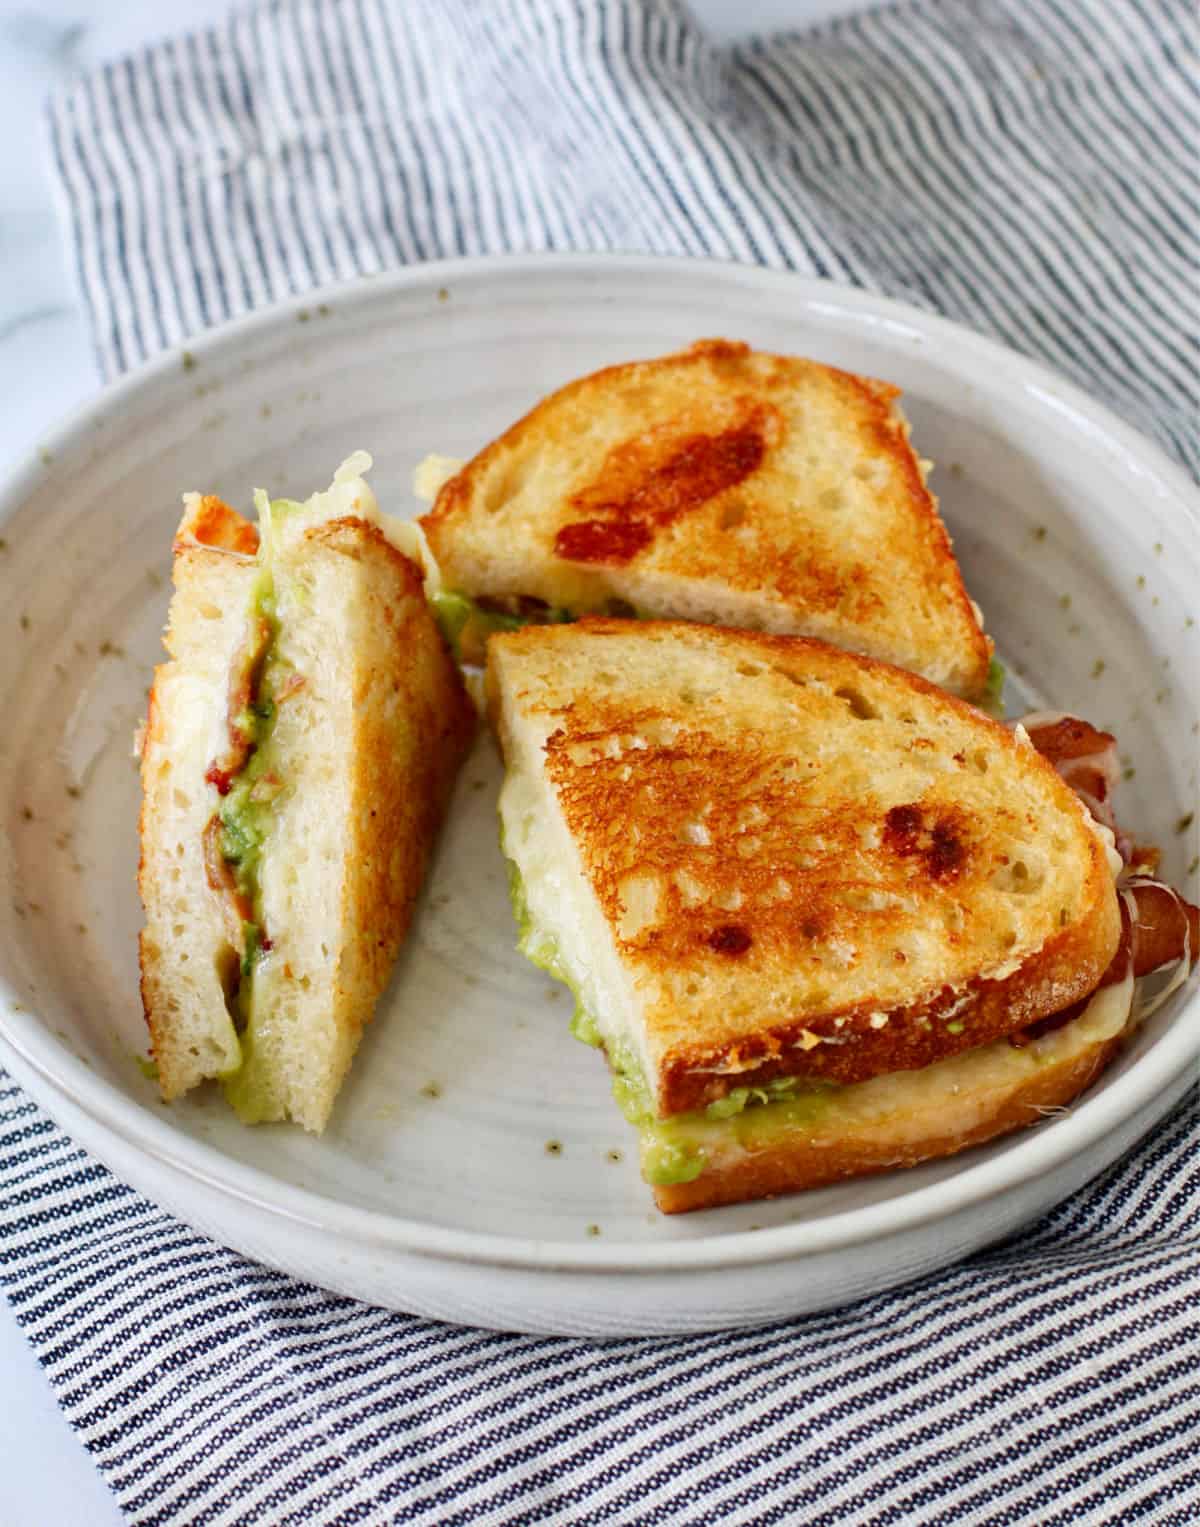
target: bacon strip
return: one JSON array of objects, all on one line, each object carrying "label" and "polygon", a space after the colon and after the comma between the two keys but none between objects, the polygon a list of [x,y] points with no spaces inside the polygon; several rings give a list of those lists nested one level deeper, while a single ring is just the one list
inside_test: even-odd
[{"label": "bacon strip", "polygon": [[[1135,977],[1141,977],[1179,962],[1187,952],[1191,966],[1200,958],[1200,909],[1189,903],[1169,885],[1143,873],[1128,873],[1128,869],[1157,863],[1157,851],[1137,846],[1119,831],[1110,798],[1119,778],[1116,738],[1079,718],[1065,714],[1036,713],[1021,720],[1030,742],[1080,798],[1096,820],[1112,831],[1127,869],[1121,880],[1121,932],[1119,946],[1097,989],[1117,983],[1126,977],[1131,959]],[[1085,1008],[1090,997],[1037,1021],[1009,1039],[1017,1048],[1075,1019]]]},{"label": "bacon strip", "polygon": [[[1143,976],[1182,959],[1186,945],[1190,956],[1189,964],[1194,965],[1200,955],[1200,908],[1189,903],[1169,885],[1147,877],[1136,877],[1122,882],[1121,889],[1130,893],[1136,904],[1136,919],[1129,919],[1123,915],[1122,944],[1129,938],[1136,976]],[[1114,964],[1121,954],[1120,948]]]},{"label": "bacon strip", "polygon": [[[1110,798],[1120,776],[1116,737],[1075,716],[1041,717],[1034,715],[1021,722],[1034,748],[1050,762],[1065,782],[1083,801],[1097,821],[1120,837]],[[1130,858],[1118,842],[1123,858]]]},{"label": "bacon strip", "polygon": [[271,638],[271,625],[265,616],[257,615],[248,624],[246,635],[234,658],[231,668],[227,698],[227,723],[229,746],[225,755],[212,763],[205,775],[206,781],[214,785],[222,796],[228,794],[233,780],[243,769],[255,746],[253,734],[242,726],[242,719],[256,699],[264,662]]},{"label": "bacon strip", "polygon": [[[1200,958],[1200,908],[1187,902],[1179,893],[1165,883],[1139,876],[1122,882],[1120,942],[1112,961],[1098,984],[1097,990],[1125,980],[1132,959],[1134,977],[1141,977],[1181,961],[1187,951],[1189,968]],[[1084,1011],[1093,993],[1059,1012],[1037,1020],[1008,1039],[1017,1048],[1074,1020]],[[1126,897],[1133,899],[1135,915],[1130,913]]]},{"label": "bacon strip", "polygon": [[240,952],[244,947],[244,923],[254,921],[253,908],[248,897],[239,888],[233,868],[223,855],[221,843],[222,825],[218,814],[214,812],[203,831],[203,845],[206,879],[209,886],[219,897],[229,942]]}]

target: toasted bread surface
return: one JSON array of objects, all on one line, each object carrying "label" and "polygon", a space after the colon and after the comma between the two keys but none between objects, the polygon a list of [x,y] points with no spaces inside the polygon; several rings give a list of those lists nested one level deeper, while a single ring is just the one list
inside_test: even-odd
[{"label": "toasted bread surface", "polygon": [[751,351],[745,344],[713,339],[660,359],[609,368],[556,391],[446,482],[423,524],[447,584],[474,597],[539,599],[578,614],[604,612],[618,599],[645,614],[817,637],[900,664],[966,697],[979,697],[986,684],[990,653],[896,402],[899,389],[803,359]]},{"label": "toasted bread surface", "polygon": [[432,843],[473,727],[473,711],[424,602],[421,572],[372,525],[347,518],[317,525],[275,562],[275,588],[280,627],[277,657],[305,681],[280,707],[272,741],[280,776],[289,782],[262,858],[262,913],[273,947],[255,971],[253,1009],[245,1065],[234,1086],[234,1097],[248,1119],[293,1119],[312,1131],[322,1129],[408,926]]},{"label": "toasted bread surface", "polygon": [[586,620],[574,626],[536,627],[492,638],[488,647],[488,702],[509,766],[533,781],[538,810],[557,813],[576,852],[582,891],[598,909],[632,1006],[631,1026],[660,1115],[686,1111],[772,1078],[799,1074],[845,1083],[933,1061],[1010,1033],[1085,996],[1098,984],[1118,945],[1121,918],[1107,856],[1080,802],[1026,741],[913,675],[812,641],[672,623]]},{"label": "toasted bread surface", "polygon": [[[227,552],[180,543],[169,645],[175,661],[159,672],[142,766],[148,785],[143,817],[143,993],[164,1098],[174,1097],[207,1076],[226,1075],[232,1100],[249,1121],[291,1118],[312,1130],[322,1129],[407,928],[430,849],[474,725],[474,711],[424,600],[421,571],[372,524],[351,517],[317,523],[277,552],[272,568],[278,628],[273,659],[291,677],[280,691],[271,739],[273,773],[282,783],[260,865],[262,918],[269,945],[254,966],[250,1023],[238,1042],[226,997],[236,960],[219,899],[206,880],[201,838],[219,800],[204,772],[220,751],[227,715],[230,661],[246,621],[257,563]],[[160,703],[177,689],[188,692],[202,740],[182,753],[179,711]],[[168,803],[185,798],[189,808],[164,836]],[[211,637],[215,610],[224,640]],[[226,522],[218,529],[223,545],[231,540]],[[193,587],[197,564],[205,579]]]},{"label": "toasted bread surface", "polygon": [[860,1088],[865,1095],[855,1106],[816,1115],[809,1125],[779,1131],[767,1143],[740,1142],[732,1129],[714,1148],[704,1171],[692,1181],[654,1187],[656,1203],[663,1212],[676,1213],[770,1197],[942,1158],[1043,1120],[1073,1102],[1117,1056],[1122,1043],[1122,1005],[1128,1010],[1128,986],[1112,994],[1117,1021],[1097,1021],[1086,1016],[1025,1050],[1014,1051],[1003,1041],[922,1071],[881,1078]]}]

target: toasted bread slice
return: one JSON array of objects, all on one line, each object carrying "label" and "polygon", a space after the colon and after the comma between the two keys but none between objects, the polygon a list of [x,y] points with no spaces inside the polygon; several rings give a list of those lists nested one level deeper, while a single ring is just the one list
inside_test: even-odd
[{"label": "toasted bread slice", "polygon": [[812,641],[672,623],[587,620],[493,637],[488,645],[488,705],[509,768],[500,804],[507,852],[521,878],[529,923],[524,946],[574,985],[585,1015],[578,1025],[604,1044],[618,1070],[635,1072],[658,1118],[704,1108],[733,1094],[795,1078],[852,1084],[889,1072],[916,1069],[1009,1034],[1092,993],[1110,965],[1120,937],[1119,907],[1106,845],[1083,805],[1027,741],[914,675]]},{"label": "toasted bread slice", "polygon": [[[1074,1101],[1116,1057],[1129,1022],[1133,978],[1100,990],[1077,1019],[1018,1048],[1001,1039],[916,1071],[896,1072],[843,1088],[832,1088],[746,1111],[728,1122],[700,1117],[669,1127],[675,1149],[692,1151],[703,1165],[691,1180],[654,1185],[655,1202],[663,1212],[675,1213],[753,1200],[916,1164],[956,1153],[1022,1127],[1037,1124]],[[643,1152],[652,1163],[660,1143],[654,1130],[643,1133]]]},{"label": "toasted bread slice", "polygon": [[274,639],[268,656],[274,724],[253,756],[262,768],[249,800],[270,810],[253,818],[259,847],[252,947],[239,936],[238,895],[223,879],[218,813],[240,777],[224,763],[241,654],[259,616],[254,602],[263,564],[250,553],[254,528],[213,500],[194,500],[181,527],[167,645],[172,661],[157,671],[144,738],[141,890],[147,916],[141,948],[143,999],[163,1096],[169,1101],[207,1077],[224,1077],[230,1099],[246,1121],[291,1119],[321,1131],[403,938],[456,771],[473,731],[474,711],[424,600],[422,572],[385,534],[365,484],[351,474],[335,486],[342,515],[300,512],[275,538],[271,563]]},{"label": "toasted bread slice", "polygon": [[753,352],[744,344],[712,339],[665,358],[610,368],[572,383],[546,399],[445,483],[422,523],[449,589],[521,612],[536,602],[573,615],[614,612],[614,601],[641,613],[772,632],[808,634],[903,666],[966,698],[979,699],[986,690],[990,651],[897,404],[898,388],[799,358]]}]

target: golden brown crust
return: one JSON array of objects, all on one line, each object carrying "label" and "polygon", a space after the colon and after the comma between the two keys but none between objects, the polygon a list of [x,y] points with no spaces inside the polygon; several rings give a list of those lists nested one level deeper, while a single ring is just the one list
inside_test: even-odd
[{"label": "golden brown crust", "polygon": [[919,1067],[1018,1030],[1092,992],[1109,965],[1120,937],[1119,908],[1105,854],[1077,799],[1043,759],[1005,728],[912,674],[808,640],[656,622],[587,621],[494,637],[488,647],[492,715],[505,687],[522,721],[545,733],[544,768],[638,999],[660,1114],[693,1111],[737,1088],[791,1074],[851,1083],[882,1073]]},{"label": "golden brown crust", "polygon": [[[148,882],[150,870],[147,861],[150,792],[144,776],[146,758],[152,747],[156,747],[163,741],[163,727],[158,695],[158,683],[164,668],[156,667],[148,696],[146,720],[140,734],[139,750],[142,762],[143,788],[138,820],[139,850],[137,881],[139,897],[143,906],[147,906],[150,888]],[[161,1047],[160,1017],[154,997],[154,958],[148,946],[146,929],[141,928],[138,941],[139,989],[145,1019],[150,1036],[151,1055],[156,1055]]]},{"label": "golden brown crust", "polygon": [[431,851],[462,760],[474,735],[477,714],[425,602],[422,571],[373,525],[352,517],[322,523],[306,533],[307,541],[352,559],[373,562],[395,583],[387,597],[368,591],[369,610],[364,612],[376,630],[386,631],[399,661],[386,672],[371,666],[358,673],[353,705],[359,718],[352,778],[347,859],[356,869],[347,879],[343,923],[346,940],[338,973],[339,988],[368,990],[372,1004],[384,985],[411,919]]},{"label": "golden brown crust", "polygon": [[[1093,916],[1052,938],[1014,973],[1000,980],[973,979],[956,989],[945,987],[903,1007],[887,1009],[887,1026],[873,1030],[871,1020],[880,1010],[869,1003],[830,1011],[827,1016],[781,1025],[764,1034],[721,1047],[692,1046],[673,1053],[663,1065],[660,1097],[666,1114],[700,1109],[735,1087],[754,1087],[779,1077],[800,1074],[846,1085],[892,1071],[913,1070],[1017,1032],[1038,1017],[1082,1000],[1095,989],[1108,966],[1107,943],[1097,943]],[[810,1050],[800,1050],[805,1032],[820,1038],[848,1039],[846,1044],[818,1044]],[[739,1068],[733,1076],[713,1076],[708,1069],[732,1062]],[[962,1025],[956,1033],[947,1025]]]},{"label": "golden brown crust", "polygon": [[[900,389],[800,358],[767,354],[729,340],[707,340],[675,355],[608,368],[572,383],[543,400],[446,483],[422,524],[449,583],[475,596],[533,595],[578,611],[597,611],[616,595],[653,614],[703,618],[704,585],[733,592],[742,613],[718,623],[803,631],[904,661],[971,697],[985,688],[991,647],[976,620],[943,525],[896,405]],[[515,545],[524,536],[517,561],[492,555],[497,537]],[[529,478],[551,484],[533,491]]]},{"label": "golden brown crust", "polygon": [[1094,1046],[1070,1061],[1038,1071],[1009,1093],[995,1110],[966,1131],[947,1135],[939,1129],[939,1119],[931,1114],[927,1136],[900,1144],[849,1142],[814,1148],[809,1136],[798,1132],[766,1150],[741,1156],[726,1166],[709,1169],[692,1182],[654,1187],[656,1205],[665,1213],[679,1213],[766,1198],[904,1167],[953,1154],[1040,1121],[1047,1110],[1066,1106],[1088,1087],[1117,1055],[1122,1041],[1120,1035]]},{"label": "golden brown crust", "polygon": [[215,495],[198,495],[190,501],[176,535],[176,551],[189,540],[208,547],[250,556],[256,553],[259,542],[258,532],[253,524]]}]

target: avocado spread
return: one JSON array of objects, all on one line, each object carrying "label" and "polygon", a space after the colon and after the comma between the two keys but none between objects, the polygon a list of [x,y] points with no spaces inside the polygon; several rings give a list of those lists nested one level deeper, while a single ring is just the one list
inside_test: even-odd
[{"label": "avocado spread", "polygon": [[1006,668],[994,655],[990,661],[984,695],[981,708],[996,719],[1002,719],[1005,712],[1003,693],[1006,676]]},{"label": "avocado spread", "polygon": [[437,622],[456,659],[461,662],[481,662],[488,637],[495,633],[516,630],[527,624],[553,624],[571,622],[575,617],[565,609],[548,607],[530,608],[526,613],[516,614],[485,608],[465,594],[455,591],[443,590],[432,595],[430,602]]},{"label": "avocado spread", "polygon": [[604,1047],[610,1065],[614,1098],[629,1123],[639,1130],[641,1171],[648,1184],[663,1185],[693,1181],[704,1169],[715,1126],[723,1126],[745,1148],[763,1149],[777,1130],[796,1130],[819,1117],[836,1085],[802,1077],[779,1078],[756,1088],[737,1088],[701,1110],[660,1118],[637,1055],[628,1044],[604,1040],[594,1015],[590,1013],[562,961],[556,938],[539,927],[529,910],[522,875],[512,859],[507,860],[510,896],[519,931],[518,948],[533,964],[569,987],[577,1004],[570,1025],[573,1036],[594,1047]]},{"label": "avocado spread", "polygon": [[262,943],[261,897],[258,872],[261,851],[270,826],[273,799],[280,786],[272,767],[272,752],[269,743],[277,709],[272,697],[275,641],[278,631],[269,572],[261,573],[252,606],[264,635],[264,645],[258,661],[259,679],[254,696],[234,722],[251,747],[243,769],[233,777],[217,811],[221,822],[220,849],[225,862],[231,867],[239,891],[254,912],[254,918],[243,922],[244,946],[241,964],[242,984],[238,996],[244,1012],[249,983]]},{"label": "avocado spread", "polygon": [[[458,662],[482,663],[488,637],[495,633],[513,631],[530,624],[542,625],[571,623],[580,617],[580,612],[542,604],[538,601],[518,598],[510,601],[516,610],[504,610],[485,607],[469,596],[458,591],[442,590],[430,596],[430,604],[441,631]],[[585,612],[632,619],[647,618],[624,600],[609,599],[601,609]]]}]

